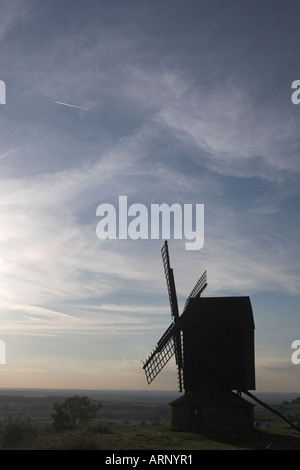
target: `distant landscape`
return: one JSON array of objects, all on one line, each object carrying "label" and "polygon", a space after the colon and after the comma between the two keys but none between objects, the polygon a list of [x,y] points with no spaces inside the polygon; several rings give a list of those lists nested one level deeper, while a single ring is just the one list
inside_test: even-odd
[{"label": "distant landscape", "polygon": [[135,425],[144,422],[150,423],[156,421],[169,421],[169,408],[168,403],[178,397],[178,393],[172,392],[123,391],[107,390],[100,391],[94,390],[67,390],[25,389],[0,389],[0,420],[6,419],[11,416],[18,417],[29,417],[33,422],[46,423],[50,423],[53,403],[64,400],[67,396],[84,395],[103,404],[99,415],[101,418],[112,425],[119,425],[131,423]]},{"label": "distant landscape", "polygon": [[[179,397],[179,391],[135,390],[113,390],[107,389],[103,390],[73,389],[50,389],[12,388],[0,388],[0,397],[4,395],[19,396],[42,397],[49,396],[71,396],[76,394],[81,395],[86,395],[92,398],[102,400],[120,400],[133,401],[150,400],[154,402],[168,402]],[[290,401],[300,396],[300,391],[292,393],[278,392],[254,392],[254,395],[269,404],[278,404],[284,401]]]},{"label": "distant landscape", "polygon": [[[18,444],[16,448],[41,449],[104,449],[108,450],[147,449],[251,449],[273,447],[277,449],[300,449],[300,435],[284,421],[260,405],[255,405],[255,429],[253,433],[245,435],[216,434],[212,435],[179,432],[171,429],[169,420],[170,414],[169,403],[179,396],[179,392],[163,391],[98,390],[10,389],[1,388],[0,393],[0,429],[3,434],[9,423],[27,423],[31,437]],[[96,421],[93,425],[77,431],[55,434],[52,423],[53,404],[75,395],[87,396],[94,401],[103,405],[98,412]],[[279,411],[295,424],[300,425],[300,393],[255,393],[258,398]],[[9,448],[9,442],[4,445],[0,438],[0,448]]]}]

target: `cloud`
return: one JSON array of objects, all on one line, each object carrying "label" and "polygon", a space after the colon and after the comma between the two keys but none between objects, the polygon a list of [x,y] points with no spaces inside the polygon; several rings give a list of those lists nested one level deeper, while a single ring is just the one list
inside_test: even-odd
[{"label": "cloud", "polygon": [[20,147],[12,148],[5,152],[0,155],[0,160],[13,156],[17,155],[15,154],[20,154],[20,152],[23,148],[23,146],[18,146]]},{"label": "cloud", "polygon": [[147,317],[147,306],[141,306],[137,309],[133,304],[132,308],[128,305],[125,307],[121,305],[117,308],[116,306],[102,306],[95,308],[88,306],[68,304],[64,307],[73,312],[72,314],[33,305],[20,305],[16,304],[8,305],[1,303],[1,328],[2,334],[9,335],[13,334],[25,336],[46,336],[85,335],[101,337],[109,337],[113,338],[144,334],[163,327],[157,323],[150,323],[151,317],[148,310],[148,320]]},{"label": "cloud", "polygon": [[[125,129],[131,133],[142,127],[161,129],[159,137],[166,131],[175,144],[178,140],[185,150],[185,158],[215,173],[243,177],[256,176],[273,181],[280,180],[293,172],[299,174],[297,157],[298,135],[298,125],[294,117],[283,112],[279,115],[271,104],[258,105],[255,90],[231,77],[220,81],[197,80],[198,76],[192,67],[184,69],[180,61],[176,66],[163,59],[158,52],[151,49],[151,61],[137,61],[143,54],[143,46],[135,37],[124,30],[106,26],[100,34],[94,22],[90,31],[86,24],[78,31],[73,31],[66,35],[64,31],[53,29],[57,33],[54,39],[47,36],[43,45],[43,54],[47,54],[47,63],[40,61],[40,45],[35,43],[34,51],[26,56],[26,63],[17,61],[20,74],[25,84],[24,91],[30,89],[41,106],[39,99],[43,95],[50,97],[64,96],[66,103],[80,103],[82,107],[95,110],[100,113],[90,129],[83,131],[93,136],[105,129],[113,138]],[[54,120],[50,130],[54,139],[59,136],[59,127],[62,121],[58,118],[56,134]],[[202,58],[203,67],[209,63],[208,58]],[[114,123],[108,131],[106,121]],[[159,57],[159,66],[152,60]]]},{"label": "cloud", "polygon": [[100,305],[102,304],[95,306],[88,305],[80,306],[86,309],[94,310],[99,311],[114,312],[118,312],[122,314],[125,313],[137,313],[145,315],[152,314],[150,315],[157,314],[161,314],[170,313],[170,309],[165,306],[153,306],[145,304],[137,305],[132,305],[106,304]]},{"label": "cloud", "polygon": [[15,311],[19,311],[31,314],[32,315],[40,317],[45,317],[56,320],[56,321],[61,319],[65,320],[69,319],[70,320],[75,318],[75,317],[59,312],[51,310],[46,308],[29,305],[21,305],[15,304],[9,306],[9,310]]},{"label": "cloud", "polygon": [[[179,249],[180,242],[172,242],[172,255],[179,295],[187,296],[198,276],[207,268],[210,293],[224,291],[238,293],[248,291],[281,289],[296,294],[299,277],[295,262],[296,244],[284,242],[286,233],[276,237],[272,229],[263,240],[261,226],[266,224],[266,214],[263,210],[264,200],[260,198],[261,215],[255,211],[242,218],[234,209],[225,206],[221,198],[224,186],[213,176],[204,176],[201,188],[197,183],[197,175],[186,175],[175,168],[168,168],[163,164],[148,162],[149,142],[155,133],[144,128],[125,139],[121,139],[91,164],[83,162],[81,166],[58,172],[23,178],[4,180],[0,190],[1,198],[1,232],[0,237],[2,245],[0,273],[2,273],[2,298],[3,302],[43,305],[48,303],[84,299],[89,297],[98,298],[123,289],[138,292],[165,292],[165,288],[158,244],[150,244],[146,253],[138,242],[108,240],[102,243],[96,237],[96,209],[99,203],[107,202],[116,203],[118,194],[127,193],[132,202],[154,202],[166,202],[173,197],[178,201],[205,202],[205,247],[193,256]],[[158,282],[157,271],[162,276]],[[236,260],[232,264],[233,252]]]},{"label": "cloud", "polygon": [[266,369],[271,371],[278,372],[285,370],[291,370],[295,372],[295,368],[296,369],[291,360],[291,357],[287,358],[277,357],[264,357],[262,356],[256,359],[256,365],[257,369],[261,370],[262,369]]},{"label": "cloud", "polygon": [[158,119],[180,139],[187,144],[195,147],[194,160],[204,166],[217,173],[240,177],[260,177],[274,181],[282,180],[286,172],[290,175],[294,172],[299,173],[299,167],[297,157],[294,149],[298,144],[296,120],[291,116],[275,113],[273,108],[262,110],[244,88],[240,86],[224,83],[221,89],[198,87],[193,86],[179,99],[174,99],[164,103],[158,115]]},{"label": "cloud", "polygon": [[[258,70],[267,53],[265,37],[273,44],[275,36],[263,28],[258,40],[243,33],[243,43],[237,45],[235,33],[220,36],[226,16],[232,26],[233,19],[226,9],[218,15],[209,15],[205,7],[201,19],[186,10],[179,29],[174,26],[175,10],[169,12],[164,6],[144,11],[145,1],[133,15],[124,5],[116,23],[115,9],[86,6],[71,8],[66,21],[57,21],[56,3],[23,1],[3,1],[2,39],[3,51],[1,58],[8,95],[2,118],[0,209],[0,271],[1,327],[4,334],[26,339],[30,336],[40,345],[38,338],[55,337],[53,350],[66,339],[72,345],[82,336],[89,344],[96,339],[107,357],[115,357],[106,370],[121,370],[127,378],[128,368],[137,366],[132,358],[149,352],[170,322],[169,304],[160,253],[162,241],[98,240],[96,234],[96,207],[103,202],[117,204],[119,194],[127,195],[130,203],[205,203],[205,244],[199,252],[186,252],[182,240],[170,241],[170,250],[180,307],[205,268],[208,274],[208,288],[203,295],[254,295],[260,292],[298,295],[299,275],[298,219],[291,201],[298,192],[299,167],[298,162],[299,144],[297,116],[286,106],[281,107],[283,92],[272,77],[272,91],[266,70]],[[286,363],[266,358],[260,364],[263,371],[275,370]],[[54,105],[53,100],[92,110],[88,112]],[[271,72],[276,72],[283,56],[278,55]],[[68,353],[64,343],[61,349],[64,361]],[[123,369],[116,366],[125,356]],[[259,40],[266,46],[256,51]],[[253,26],[243,23],[249,34]],[[86,361],[94,361],[94,353]]]},{"label": "cloud", "polygon": [[2,15],[2,19],[0,29],[0,38],[4,38],[9,32],[21,23],[29,19],[32,13],[33,9],[33,2],[30,2],[22,0],[17,0],[14,2],[7,0],[3,0],[1,6]]}]

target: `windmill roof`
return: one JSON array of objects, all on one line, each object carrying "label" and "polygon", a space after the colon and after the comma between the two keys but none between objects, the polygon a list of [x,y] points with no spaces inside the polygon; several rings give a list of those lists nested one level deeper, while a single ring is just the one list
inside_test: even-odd
[{"label": "windmill roof", "polygon": [[212,316],[217,315],[219,318],[223,316],[229,321],[236,321],[242,315],[249,320],[253,327],[255,328],[251,303],[249,296],[229,296],[227,297],[198,297],[189,299],[188,303],[185,310],[182,315],[184,319],[196,310],[199,317],[199,314]]},{"label": "windmill roof", "polygon": [[206,391],[191,391],[186,393],[182,396],[168,404],[171,406],[188,406],[197,407],[201,406],[226,407],[253,407],[254,405],[240,396],[233,392],[228,392]]}]

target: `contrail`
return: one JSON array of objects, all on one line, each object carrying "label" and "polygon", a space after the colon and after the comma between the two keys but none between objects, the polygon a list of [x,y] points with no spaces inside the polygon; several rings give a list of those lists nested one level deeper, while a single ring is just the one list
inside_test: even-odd
[{"label": "contrail", "polygon": [[62,102],[56,101],[53,102],[61,105],[62,105],[71,107],[80,109],[89,111],[89,109],[83,107],[77,106],[70,104]]}]

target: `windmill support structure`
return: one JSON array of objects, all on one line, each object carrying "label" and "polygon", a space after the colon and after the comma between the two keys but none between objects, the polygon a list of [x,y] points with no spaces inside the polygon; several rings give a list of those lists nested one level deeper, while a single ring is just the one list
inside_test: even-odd
[{"label": "windmill support structure", "polygon": [[241,393],[243,393],[249,397],[251,399],[255,401],[260,405],[264,407],[269,411],[277,416],[283,420],[288,424],[294,429],[298,432],[300,432],[300,427],[296,425],[281,413],[268,405],[248,391],[244,391]]}]

